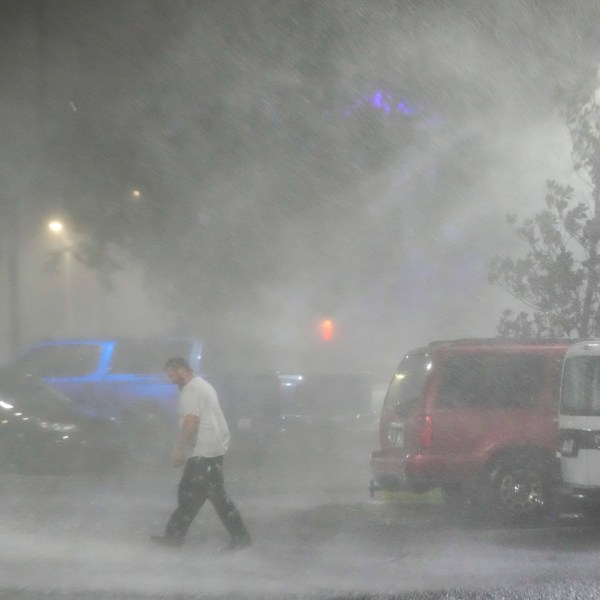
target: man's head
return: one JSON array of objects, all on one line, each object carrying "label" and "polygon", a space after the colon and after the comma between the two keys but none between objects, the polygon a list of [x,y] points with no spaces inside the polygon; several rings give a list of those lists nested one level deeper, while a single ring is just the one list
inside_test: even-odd
[{"label": "man's head", "polygon": [[191,380],[195,375],[188,362],[184,357],[173,357],[168,359],[165,365],[165,371],[171,382],[177,385],[181,388]]}]

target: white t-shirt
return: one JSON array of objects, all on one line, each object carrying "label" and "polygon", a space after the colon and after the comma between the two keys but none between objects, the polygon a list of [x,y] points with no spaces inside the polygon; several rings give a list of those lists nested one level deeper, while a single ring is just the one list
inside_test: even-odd
[{"label": "white t-shirt", "polygon": [[220,407],[217,394],[213,386],[200,377],[196,376],[181,388],[178,411],[181,424],[186,415],[197,415],[199,419],[198,433],[195,445],[191,451],[188,457],[203,457],[210,458],[224,455],[227,450],[230,439],[230,433],[225,419]]}]

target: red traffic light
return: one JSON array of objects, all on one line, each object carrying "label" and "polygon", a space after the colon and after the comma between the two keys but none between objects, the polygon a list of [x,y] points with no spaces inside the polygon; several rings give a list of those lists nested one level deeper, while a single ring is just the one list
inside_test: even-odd
[{"label": "red traffic light", "polygon": [[333,322],[329,319],[323,319],[319,324],[319,331],[320,335],[323,340],[328,342],[333,339],[335,327]]}]

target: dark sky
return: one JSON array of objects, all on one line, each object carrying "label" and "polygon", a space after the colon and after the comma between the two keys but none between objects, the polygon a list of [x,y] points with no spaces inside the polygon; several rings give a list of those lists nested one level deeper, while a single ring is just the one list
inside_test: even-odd
[{"label": "dark sky", "polygon": [[[324,314],[340,321],[347,355],[370,361],[375,349],[397,354],[410,343],[448,335],[493,334],[499,312],[490,311],[484,264],[488,257],[506,248],[509,232],[500,226],[505,212],[541,207],[544,180],[568,172],[561,149],[558,95],[598,66],[600,39],[596,26],[600,10],[595,2],[448,2],[150,1],[26,1],[0,3],[2,98],[2,214],[5,225],[19,197],[21,238],[28,236],[27,226],[51,210],[66,210],[93,247],[113,243],[149,269],[151,282],[169,302],[174,328],[191,320],[198,329],[226,321],[234,331],[270,338],[286,350],[310,348],[310,326]],[[134,205],[128,196],[133,188],[143,191],[143,204]],[[101,254],[90,249],[89,260],[101,261]]]}]

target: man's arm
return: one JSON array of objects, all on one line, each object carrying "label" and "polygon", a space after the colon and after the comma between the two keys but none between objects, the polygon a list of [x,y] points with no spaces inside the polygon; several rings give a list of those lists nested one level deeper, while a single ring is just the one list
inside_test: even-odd
[{"label": "man's arm", "polygon": [[198,415],[188,414],[184,418],[179,435],[172,454],[172,462],[174,466],[181,466],[185,461],[186,449],[190,447],[197,434],[200,419]]}]

